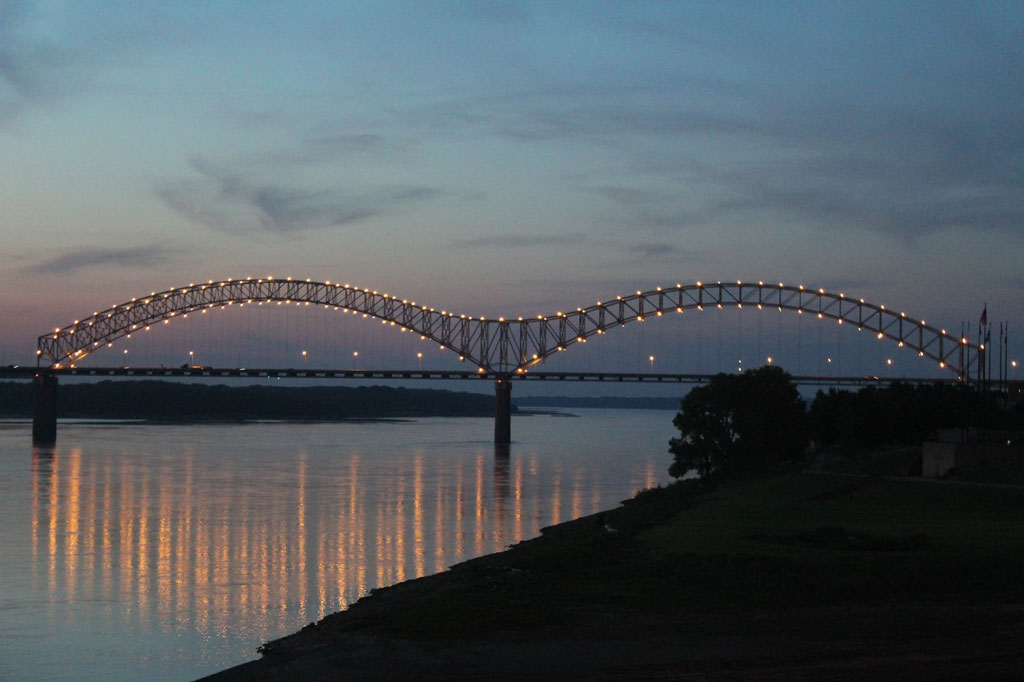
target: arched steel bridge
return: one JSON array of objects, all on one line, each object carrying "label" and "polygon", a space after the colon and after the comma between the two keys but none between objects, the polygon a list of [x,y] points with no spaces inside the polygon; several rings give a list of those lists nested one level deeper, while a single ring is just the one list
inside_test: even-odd
[{"label": "arched steel bridge", "polygon": [[474,317],[434,308],[374,290],[339,283],[269,278],[212,281],[155,292],[115,306],[38,337],[37,355],[41,364],[47,360],[53,368],[66,367],[134,332],[206,309],[258,303],[307,303],[359,313],[391,323],[430,339],[478,367],[482,372],[515,375],[574,344],[632,322],[708,308],[751,307],[794,311],[852,325],[917,352],[966,381],[984,362],[984,346],[911,317],[861,299],[801,286],[755,282],[678,284],[618,297],[583,308],[530,318],[493,318]]}]

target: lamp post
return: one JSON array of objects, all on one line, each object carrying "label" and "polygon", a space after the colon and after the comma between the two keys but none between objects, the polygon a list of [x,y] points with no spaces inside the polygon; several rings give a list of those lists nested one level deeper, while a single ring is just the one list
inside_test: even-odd
[{"label": "lamp post", "polygon": [[650,355],[649,358],[650,366],[650,370],[652,374],[653,372],[653,368],[655,357],[654,355]]},{"label": "lamp post", "polygon": [[359,355],[359,351],[354,351],[353,354],[353,362],[352,366],[353,370],[356,369],[357,359]]},{"label": "lamp post", "polygon": [[194,366],[194,351],[190,350],[188,354],[189,356],[189,364],[190,368]]},{"label": "lamp post", "polygon": [[124,357],[124,368],[127,369],[129,365],[128,364],[128,353],[129,353],[128,349],[124,349],[123,351]]},{"label": "lamp post", "polygon": [[423,353],[418,351],[417,355],[419,366],[419,370],[422,371],[422,363]]},{"label": "lamp post", "polygon": [[304,367],[306,366],[307,356],[307,352],[306,350],[302,350],[302,354]]}]

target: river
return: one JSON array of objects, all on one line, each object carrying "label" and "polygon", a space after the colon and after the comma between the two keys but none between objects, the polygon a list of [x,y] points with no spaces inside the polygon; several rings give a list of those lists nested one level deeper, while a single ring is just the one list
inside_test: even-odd
[{"label": "river", "polygon": [[336,424],[276,423],[176,426],[62,423],[56,448],[32,448],[28,424],[4,424],[0,434],[0,680],[160,680],[184,682],[257,657],[256,646],[345,607],[373,588],[432,573],[537,535],[540,528],[611,507],[638,490],[668,481],[671,411],[575,410],[573,416],[539,415],[513,417],[514,442],[505,453],[489,442],[491,419],[447,418]]}]

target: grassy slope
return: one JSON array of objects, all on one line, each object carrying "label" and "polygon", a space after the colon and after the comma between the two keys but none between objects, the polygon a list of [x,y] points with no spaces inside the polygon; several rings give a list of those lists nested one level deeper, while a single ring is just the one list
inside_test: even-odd
[{"label": "grassy slope", "polygon": [[[804,637],[920,638],[932,632],[978,639],[997,627],[1020,628],[1024,586],[1024,489],[838,476],[794,474],[770,479],[728,484],[709,491],[692,484],[645,492],[619,510],[565,524],[503,553],[468,562],[443,574],[381,590],[297,635],[269,644],[268,652],[297,651],[329,641],[333,633],[363,633],[424,640],[472,640],[498,633],[529,638],[532,628],[575,630],[614,622],[637,638],[648,632],[718,631],[737,634],[790,629]],[[878,608],[892,616],[879,621]]]}]

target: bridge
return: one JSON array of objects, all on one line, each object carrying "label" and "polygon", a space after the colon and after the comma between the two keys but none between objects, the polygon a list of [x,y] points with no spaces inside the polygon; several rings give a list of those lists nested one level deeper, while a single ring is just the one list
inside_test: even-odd
[{"label": "bridge", "polygon": [[[338,282],[250,277],[191,284],[134,298],[37,337],[37,390],[34,437],[42,443],[56,438],[56,387],[58,374],[80,372],[79,363],[88,356],[112,347],[116,340],[212,309],[268,303],[304,304],[362,314],[427,338],[476,368],[459,376],[450,372],[448,378],[483,377],[494,381],[496,400],[495,442],[506,443],[510,441],[511,381],[540,378],[535,365],[594,336],[603,335],[630,324],[695,310],[734,308],[774,309],[830,320],[871,334],[914,352],[946,371],[950,381],[968,382],[985,374],[985,346],[926,322],[843,293],[776,283],[754,282],[677,284],[643,291],[567,311],[533,317],[497,318],[474,317],[420,304],[390,294]],[[302,371],[302,378],[345,377],[345,370]],[[684,375],[650,373],[644,380],[683,381]],[[236,370],[241,377],[282,370]],[[592,373],[588,380],[615,380],[610,373]],[[584,380],[585,373],[564,373],[563,379]],[[192,376],[192,368],[187,365],[181,375]]]}]

